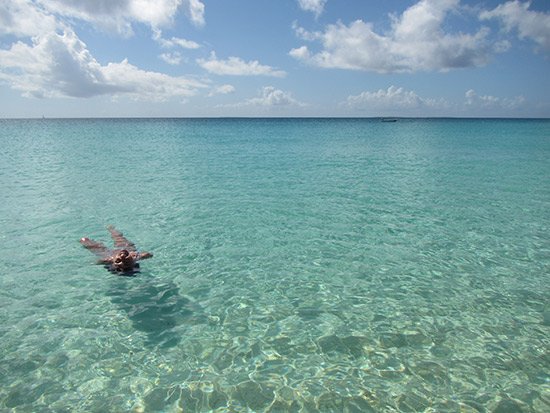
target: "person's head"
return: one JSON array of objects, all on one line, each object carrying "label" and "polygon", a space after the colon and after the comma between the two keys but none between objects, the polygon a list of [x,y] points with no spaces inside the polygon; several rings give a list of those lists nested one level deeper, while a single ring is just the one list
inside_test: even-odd
[{"label": "person's head", "polygon": [[113,260],[113,264],[114,268],[118,271],[127,271],[133,269],[135,263],[133,258],[131,254],[127,250],[123,249],[116,254]]},{"label": "person's head", "polygon": [[129,251],[129,255],[134,261],[138,261],[140,257],[140,254],[136,251],[131,251],[130,253]]}]

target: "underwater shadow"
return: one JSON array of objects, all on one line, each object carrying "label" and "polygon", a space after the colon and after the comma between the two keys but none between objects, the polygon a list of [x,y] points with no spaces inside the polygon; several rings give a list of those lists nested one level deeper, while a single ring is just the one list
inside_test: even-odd
[{"label": "underwater shadow", "polygon": [[146,345],[152,347],[159,346],[163,348],[175,347],[181,340],[181,333],[174,330],[183,323],[192,324],[201,323],[200,309],[190,300],[180,295],[178,286],[170,281],[161,283],[157,280],[131,277],[131,279],[117,280],[122,282],[112,283],[112,287],[107,294],[113,303],[126,312],[135,329],[144,332],[147,336]]}]

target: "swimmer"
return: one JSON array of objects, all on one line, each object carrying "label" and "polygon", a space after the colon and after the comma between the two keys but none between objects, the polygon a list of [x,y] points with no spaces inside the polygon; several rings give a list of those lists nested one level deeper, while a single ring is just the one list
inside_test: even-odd
[{"label": "swimmer", "polygon": [[86,248],[99,257],[97,264],[103,264],[110,271],[122,275],[131,275],[139,271],[139,260],[151,258],[154,254],[147,252],[138,252],[134,243],[125,238],[122,233],[110,225],[107,228],[109,231],[113,240],[115,249],[109,249],[103,243],[92,240],[86,237],[80,239],[80,243]]}]

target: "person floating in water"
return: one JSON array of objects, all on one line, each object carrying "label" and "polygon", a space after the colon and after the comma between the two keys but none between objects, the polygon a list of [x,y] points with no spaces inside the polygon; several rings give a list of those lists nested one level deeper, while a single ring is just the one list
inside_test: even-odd
[{"label": "person floating in water", "polygon": [[103,264],[110,271],[122,275],[131,275],[139,271],[139,260],[147,259],[153,257],[153,254],[148,252],[138,252],[134,243],[125,238],[122,233],[114,228],[110,224],[107,228],[110,233],[114,243],[114,249],[107,248],[103,243],[92,240],[86,237],[80,238],[80,243],[87,249],[99,257],[98,264]]}]

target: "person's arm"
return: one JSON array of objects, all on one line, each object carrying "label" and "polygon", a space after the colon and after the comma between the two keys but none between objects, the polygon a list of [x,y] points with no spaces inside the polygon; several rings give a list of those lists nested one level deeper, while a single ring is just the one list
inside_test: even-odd
[{"label": "person's arm", "polygon": [[121,248],[125,249],[129,251],[135,251],[136,249],[135,244],[124,237],[122,233],[115,228],[114,226],[110,225],[107,228],[109,231],[113,240],[115,248]]},{"label": "person's arm", "polygon": [[96,264],[109,264],[113,262],[112,251],[106,247],[103,243],[92,240],[86,237],[80,239],[80,243],[87,249],[99,257]]},{"label": "person's arm", "polygon": [[103,257],[107,255],[109,255],[109,250],[103,243],[96,241],[93,240],[86,237],[80,238],[80,242],[83,246],[84,247],[92,252],[97,255]]},{"label": "person's arm", "polygon": [[145,251],[140,253],[139,257],[140,261],[142,259],[148,259],[153,257],[153,254]]}]

